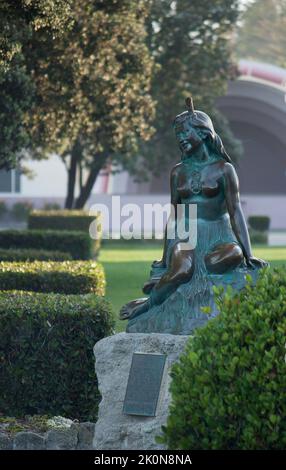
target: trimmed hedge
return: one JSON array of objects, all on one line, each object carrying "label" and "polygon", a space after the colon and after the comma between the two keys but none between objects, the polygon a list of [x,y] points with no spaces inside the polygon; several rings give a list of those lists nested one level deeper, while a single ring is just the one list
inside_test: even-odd
[{"label": "trimmed hedge", "polygon": [[103,296],[105,292],[105,278],[104,271],[101,265],[94,261],[66,261],[62,262],[50,261],[35,261],[33,262],[0,262],[0,282],[1,290],[19,290],[39,292],[50,292],[66,294],[81,294],[94,293]]},{"label": "trimmed hedge", "polygon": [[30,229],[36,229],[45,230],[50,229],[55,230],[78,231],[82,231],[89,232],[89,228],[91,223],[96,219],[96,216],[89,215],[88,212],[83,211],[79,210],[35,210],[29,214],[28,227]]},{"label": "trimmed hedge", "polygon": [[14,204],[11,210],[12,217],[13,217],[17,220],[22,221],[27,220],[30,212],[33,210],[33,205],[31,202],[27,201],[21,201],[14,203]]},{"label": "trimmed hedge", "polygon": [[7,205],[5,201],[1,200],[0,201],[0,219],[4,218],[3,217],[8,211]]},{"label": "trimmed hedge", "polygon": [[33,248],[27,249],[15,249],[12,248],[8,249],[0,249],[0,261],[33,261],[37,260],[48,261],[54,260],[55,261],[62,261],[73,260],[70,254],[66,252],[43,250],[31,249]]},{"label": "trimmed hedge", "polygon": [[266,232],[262,232],[254,230],[250,228],[249,231],[249,233],[251,244],[262,244],[267,245],[268,243],[268,233]]},{"label": "trimmed hedge", "polygon": [[[92,223],[93,223],[93,230],[95,226],[94,223],[97,217],[96,215],[91,215],[87,212],[82,210],[68,210],[63,209],[59,210],[35,210],[30,213],[28,221],[28,229],[53,230],[78,231],[82,231],[88,234]],[[101,242],[101,233],[98,238],[94,240],[94,248],[97,253],[99,251]]]},{"label": "trimmed hedge", "polygon": [[59,294],[11,293],[1,293],[0,294],[0,382],[1,386],[0,401],[1,412],[9,416],[21,416],[28,414],[62,415],[62,416],[94,421],[96,417],[99,395],[94,367],[93,347],[97,341],[113,333],[114,321],[109,303],[102,298],[94,295],[64,296]]},{"label": "trimmed hedge", "polygon": [[264,232],[269,230],[270,226],[270,217],[266,216],[249,216],[248,219],[248,223],[251,228],[256,231],[259,231]]},{"label": "trimmed hedge", "polygon": [[286,323],[286,267],[271,271],[266,269],[261,273],[255,288],[249,280],[245,289],[236,294],[231,291],[223,295],[223,290],[216,288],[217,303],[220,310],[220,315],[195,332],[179,362],[173,367],[171,388],[172,403],[163,438],[169,449],[245,449],[286,449],[286,401],[285,397],[286,383],[285,341]]},{"label": "trimmed hedge", "polygon": [[55,202],[48,202],[43,205],[42,210],[46,211],[50,211],[53,210],[53,211],[57,210],[61,210],[61,205]]},{"label": "trimmed hedge", "polygon": [[70,253],[73,259],[83,260],[92,258],[95,253],[95,244],[88,234],[80,231],[58,231],[52,230],[48,231],[34,230],[5,230],[0,232],[0,248],[31,248],[36,249],[58,251]]},{"label": "trimmed hedge", "polygon": [[267,216],[250,216],[248,219],[249,231],[250,239],[252,244],[268,244],[268,233],[270,226],[270,218]]}]

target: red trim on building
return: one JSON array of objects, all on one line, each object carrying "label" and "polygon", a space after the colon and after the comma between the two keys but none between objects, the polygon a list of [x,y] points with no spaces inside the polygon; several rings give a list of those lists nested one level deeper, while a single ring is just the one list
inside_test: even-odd
[{"label": "red trim on building", "polygon": [[238,68],[241,76],[249,76],[263,80],[278,85],[282,86],[286,86],[286,70],[282,68],[275,66],[258,62],[245,60],[240,60]]}]

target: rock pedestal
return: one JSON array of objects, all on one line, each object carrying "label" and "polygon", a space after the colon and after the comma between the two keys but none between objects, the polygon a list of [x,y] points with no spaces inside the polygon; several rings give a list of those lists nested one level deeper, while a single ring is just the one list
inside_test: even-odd
[{"label": "rock pedestal", "polygon": [[[93,446],[95,450],[142,450],[150,450],[163,449],[164,447],[156,442],[155,438],[161,434],[161,426],[166,423],[170,401],[170,394],[169,390],[170,380],[169,372],[172,366],[183,352],[189,336],[162,334],[134,334],[120,333],[102,340],[95,344],[94,351],[96,361],[95,368],[98,380],[99,389],[102,397],[99,407],[98,420],[95,427]],[[133,353],[136,352],[166,354],[166,369],[161,386],[160,398],[157,408],[157,412],[155,417],[134,416],[123,414],[123,405]]]}]

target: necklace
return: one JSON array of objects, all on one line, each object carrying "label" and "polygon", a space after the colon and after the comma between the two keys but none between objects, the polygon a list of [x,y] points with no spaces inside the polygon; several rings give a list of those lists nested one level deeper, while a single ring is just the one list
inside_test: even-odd
[{"label": "necklace", "polygon": [[191,189],[194,195],[195,194],[199,194],[202,190],[201,172],[196,170],[191,172]]}]

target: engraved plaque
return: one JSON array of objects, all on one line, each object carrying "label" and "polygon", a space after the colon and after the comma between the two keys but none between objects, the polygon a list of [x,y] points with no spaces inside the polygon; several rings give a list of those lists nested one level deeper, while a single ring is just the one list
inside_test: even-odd
[{"label": "engraved plaque", "polygon": [[132,362],[129,375],[125,398],[123,406],[123,413],[131,415],[139,415],[148,417],[154,417],[156,412],[164,370],[166,359],[166,355],[145,353],[133,353]]}]

